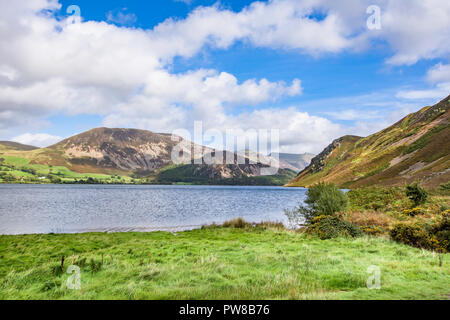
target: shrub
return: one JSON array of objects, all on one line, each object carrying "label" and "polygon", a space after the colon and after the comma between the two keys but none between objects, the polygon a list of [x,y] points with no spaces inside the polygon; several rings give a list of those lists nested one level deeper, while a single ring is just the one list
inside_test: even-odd
[{"label": "shrub", "polygon": [[317,235],[322,240],[330,239],[338,237],[345,236],[357,237],[362,235],[363,233],[359,227],[341,219],[336,216],[323,215],[315,217],[312,221],[311,224],[307,230],[308,233]]},{"label": "shrub", "polygon": [[430,248],[430,238],[428,234],[425,229],[418,225],[413,225],[401,223],[394,226],[390,233],[391,237],[394,241],[406,244],[412,246],[422,248],[426,248],[426,249]]},{"label": "shrub", "polygon": [[413,201],[416,207],[426,202],[428,197],[428,192],[424,189],[417,183],[413,184],[406,187],[406,195],[409,199]]},{"label": "shrub", "polygon": [[305,199],[306,206],[302,205],[292,210],[285,210],[285,214],[289,220],[289,224],[293,227],[300,226],[304,223],[310,224],[315,217],[323,215],[331,216],[338,212],[346,209],[348,205],[348,199],[347,195],[333,184],[320,183],[308,189],[306,196],[308,197]]},{"label": "shrub", "polygon": [[441,184],[439,188],[440,188],[440,189],[445,191],[446,190],[450,190],[450,182],[445,183]]},{"label": "shrub", "polygon": [[310,188],[307,192],[307,198],[304,202],[313,210],[316,215],[332,215],[347,208],[348,204],[348,199],[347,195],[333,184],[320,183]]},{"label": "shrub", "polygon": [[367,234],[370,235],[375,236],[379,236],[383,234],[384,234],[384,230],[378,226],[364,226],[366,227],[362,227],[362,231]]},{"label": "shrub", "polygon": [[50,174],[48,176],[47,174],[47,179],[49,179],[52,184],[59,184],[63,181],[58,177],[54,175]]},{"label": "shrub", "polygon": [[446,252],[450,252],[450,210],[447,210],[447,212],[443,214],[443,217],[441,221],[435,224],[432,228],[430,232],[438,242],[439,250],[440,251]]},{"label": "shrub", "polygon": [[402,213],[406,215],[414,217],[415,216],[422,214],[424,214],[424,209],[419,207],[415,207],[417,208],[403,210]]},{"label": "shrub", "polygon": [[441,252],[450,252],[450,216],[444,216],[442,220],[429,228],[415,224],[414,225],[404,224],[398,224],[392,229],[390,234],[393,240],[401,243],[420,248]]}]

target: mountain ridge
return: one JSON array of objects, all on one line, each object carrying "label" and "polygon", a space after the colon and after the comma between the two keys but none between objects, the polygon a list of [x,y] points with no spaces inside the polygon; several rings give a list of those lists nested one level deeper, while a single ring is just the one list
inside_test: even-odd
[{"label": "mountain ridge", "polygon": [[287,185],[307,187],[319,182],[331,182],[345,188],[355,188],[374,185],[391,186],[396,186],[417,181],[428,187],[432,188],[450,180],[450,96],[433,106],[424,107],[417,112],[408,115],[391,126],[365,138],[353,136],[346,136],[335,140],[317,156],[313,159],[310,165],[302,171]]},{"label": "mountain ridge", "polygon": [[[155,133],[145,130],[121,128],[107,128],[103,127],[92,129],[65,139],[49,147],[27,151],[12,149],[8,149],[0,151],[0,165],[4,164],[4,170],[11,172],[26,171],[20,173],[21,181],[25,181],[31,172],[37,172],[39,179],[46,177],[55,181],[61,178],[65,179],[69,170],[71,177],[97,175],[124,176],[148,183],[189,183],[222,184],[283,185],[295,176],[296,172],[288,169],[280,169],[279,173],[264,179],[263,169],[271,166],[266,163],[254,161],[248,158],[232,152],[217,151],[211,148],[199,145],[178,136],[172,141],[172,135]],[[233,159],[232,163],[212,163],[208,162],[216,152],[223,152],[227,154],[229,159]],[[177,158],[176,164],[172,158],[173,153]],[[13,180],[6,171],[4,175],[8,174],[8,180]]]},{"label": "mountain ridge", "polygon": [[11,149],[19,151],[29,151],[39,149],[38,147],[33,146],[20,143],[12,141],[0,141],[0,146],[1,146],[6,149]]}]

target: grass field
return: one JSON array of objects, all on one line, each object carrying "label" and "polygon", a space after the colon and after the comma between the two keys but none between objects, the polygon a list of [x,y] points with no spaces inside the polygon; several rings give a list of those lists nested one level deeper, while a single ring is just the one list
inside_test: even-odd
[{"label": "grass field", "polygon": [[[450,299],[450,256],[446,253],[441,255],[399,244],[383,238],[367,237],[354,239],[342,238],[323,241],[307,235],[278,228],[262,227],[240,229],[232,228],[211,227],[175,234],[161,232],[139,233],[0,236],[0,299]],[[69,276],[66,272],[69,265],[78,265],[81,269],[81,290],[69,290],[66,284]],[[369,290],[365,284],[370,275],[366,270],[373,265],[381,269],[381,290]],[[66,258],[63,270],[59,270],[62,255]]]},{"label": "grass field", "polygon": [[[33,164],[30,159],[22,157],[7,155],[0,155],[1,160],[0,171],[0,182],[13,183],[55,183],[54,179],[58,179],[59,183],[72,183],[78,180],[85,180],[89,178],[93,179],[98,183],[129,183],[133,182],[133,178],[126,176],[111,175],[91,173],[80,173],[72,171],[66,167],[62,166],[53,166],[38,164]],[[5,175],[11,176],[9,179],[5,179]]]}]

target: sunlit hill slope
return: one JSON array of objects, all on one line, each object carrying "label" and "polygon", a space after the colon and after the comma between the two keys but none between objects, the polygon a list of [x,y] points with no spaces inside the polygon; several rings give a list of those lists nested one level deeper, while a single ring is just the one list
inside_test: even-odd
[{"label": "sunlit hill slope", "polygon": [[294,180],[290,182],[288,186],[302,186],[306,187],[321,181],[334,183],[342,187],[351,188],[376,185],[389,186],[401,185],[418,181],[425,186],[432,188],[450,180],[450,96],[433,106],[426,107],[415,113],[409,115],[395,124],[377,133],[365,138],[350,136],[346,136],[336,140],[321,153],[313,159],[310,165],[301,172]]}]

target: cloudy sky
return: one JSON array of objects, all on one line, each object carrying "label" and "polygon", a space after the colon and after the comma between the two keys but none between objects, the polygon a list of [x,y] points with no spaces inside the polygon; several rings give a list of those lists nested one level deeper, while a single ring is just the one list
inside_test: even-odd
[{"label": "cloudy sky", "polygon": [[[45,146],[72,135],[96,127],[129,127],[169,133],[181,128],[192,130],[195,121],[203,121],[204,129],[280,129],[281,150],[285,152],[319,152],[332,140],[346,134],[367,135],[385,127],[407,114],[445,98],[450,92],[450,0],[278,0],[257,2],[240,0],[169,0],[165,1],[113,0],[105,1],[67,0],[0,0],[0,140],[13,140],[24,143]],[[380,29],[369,28],[373,11],[366,11],[370,5],[377,5],[381,10]]]}]

